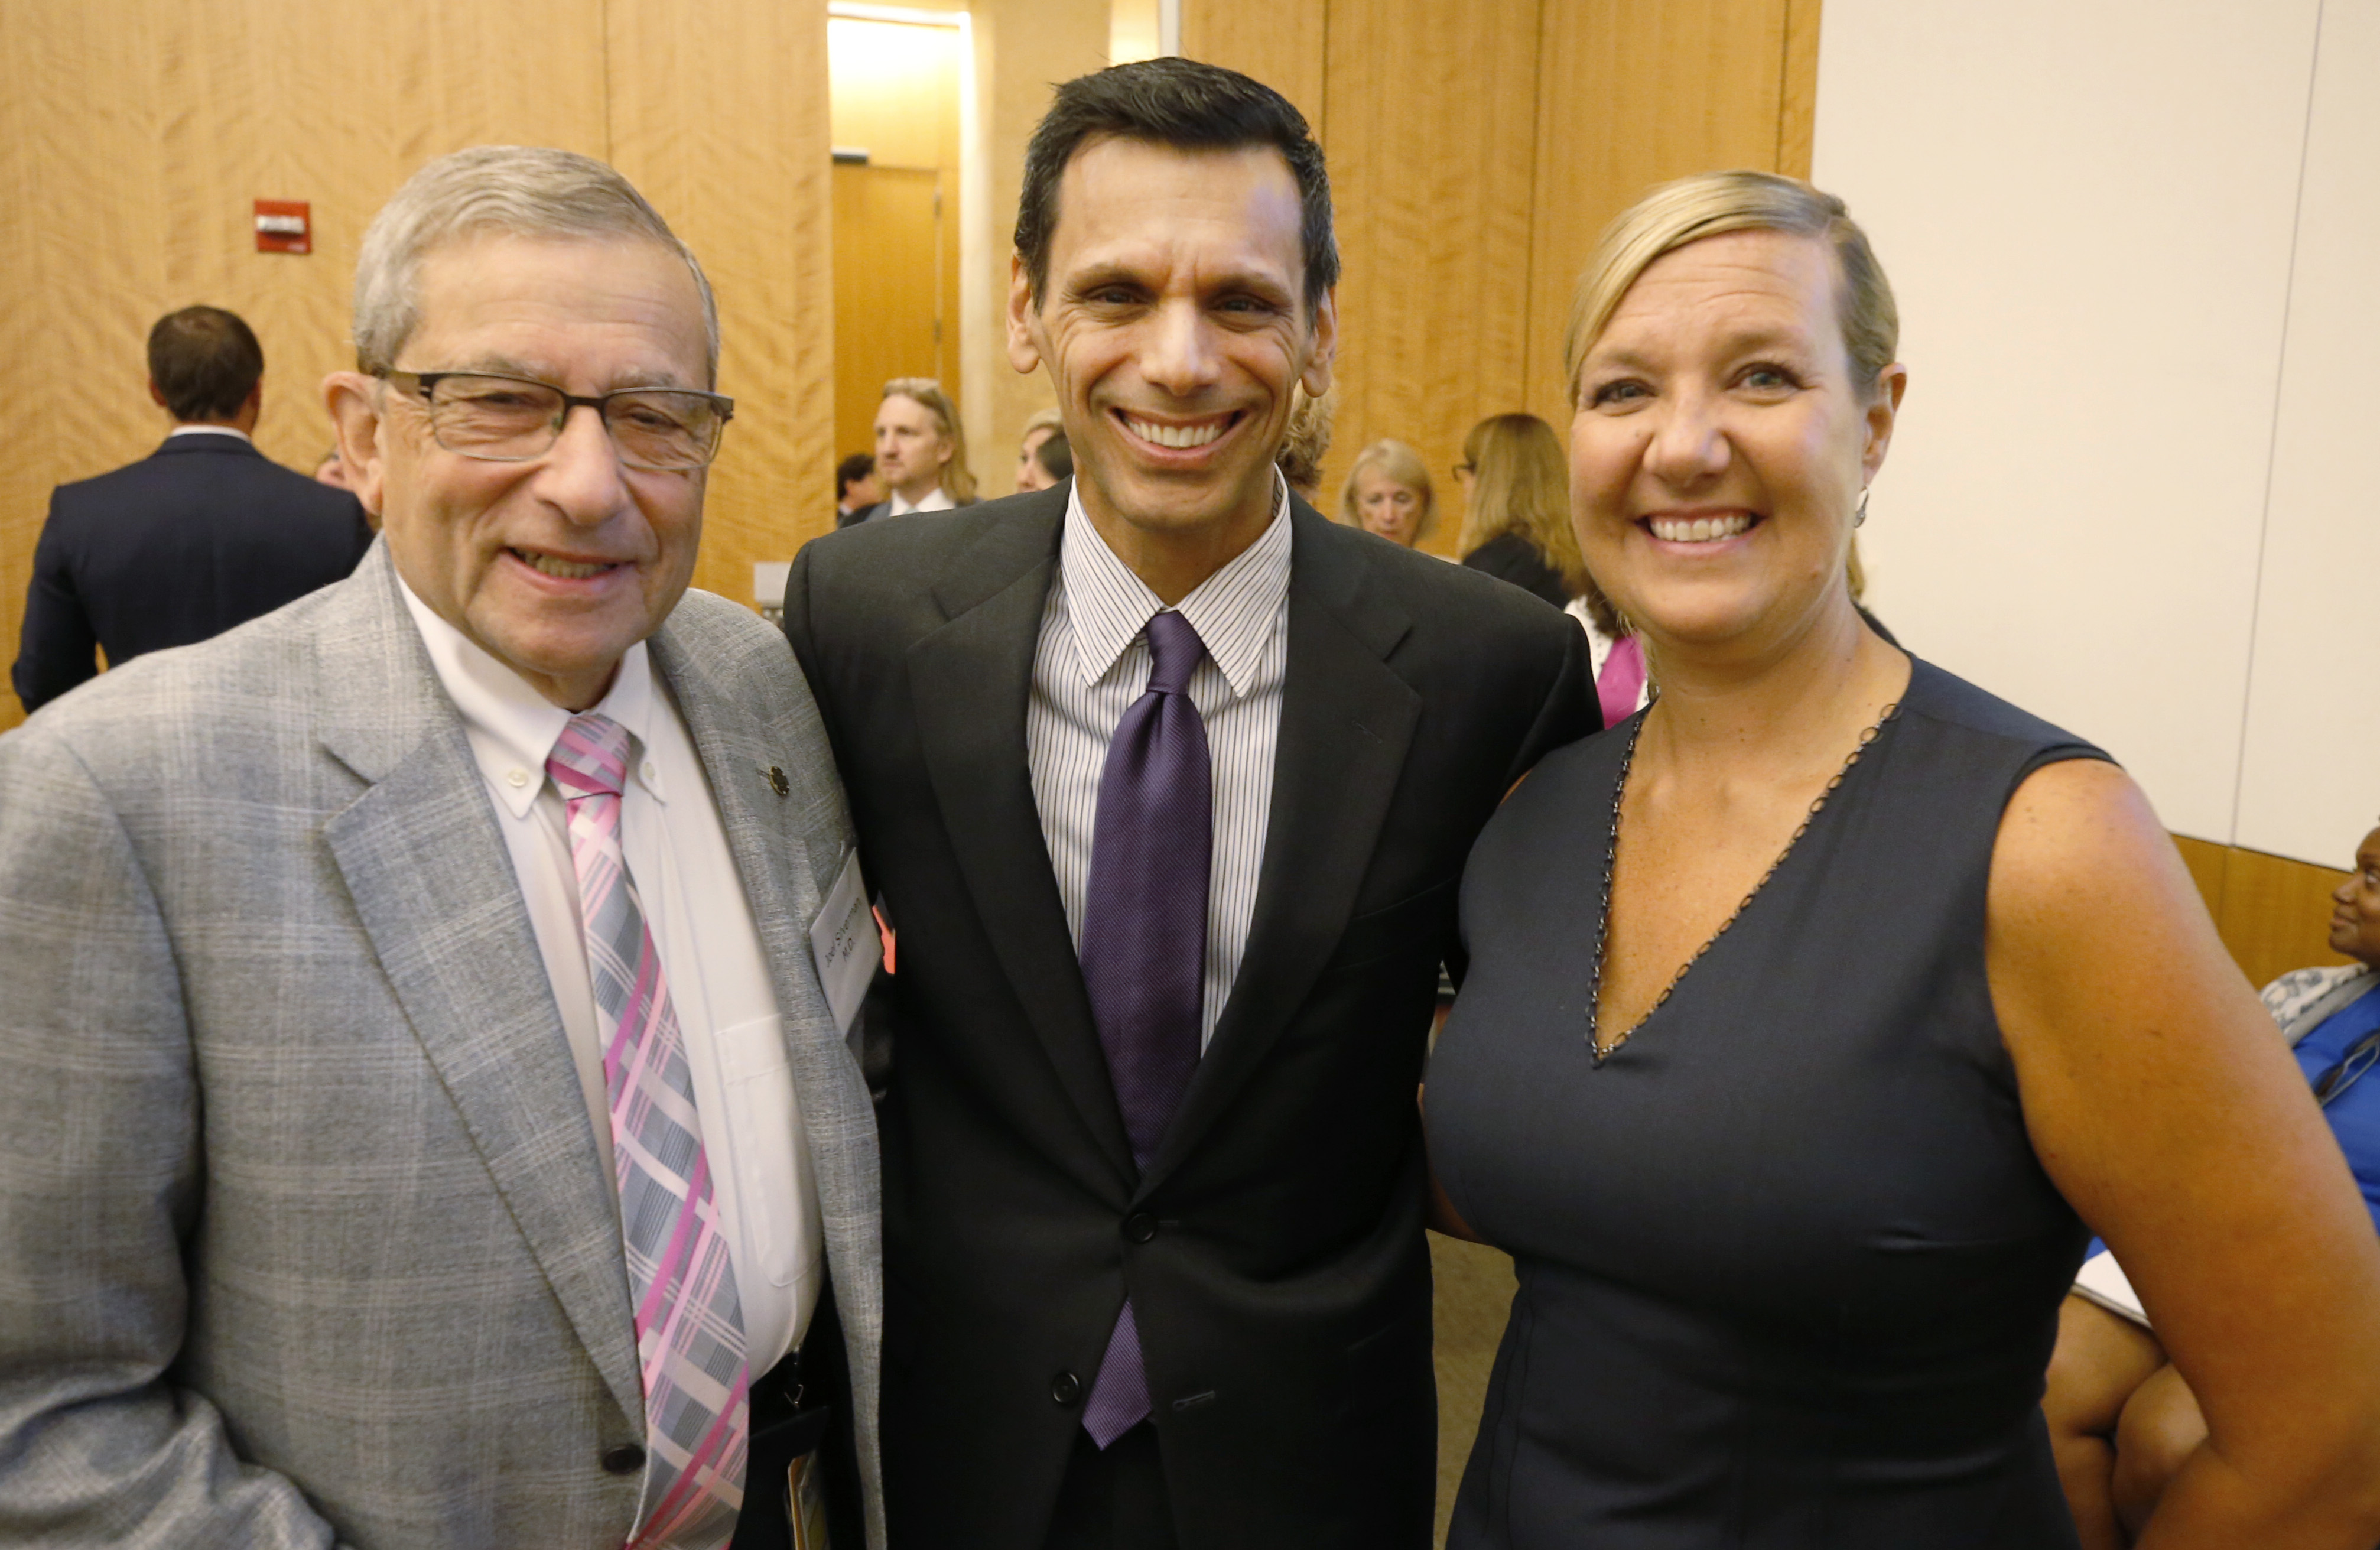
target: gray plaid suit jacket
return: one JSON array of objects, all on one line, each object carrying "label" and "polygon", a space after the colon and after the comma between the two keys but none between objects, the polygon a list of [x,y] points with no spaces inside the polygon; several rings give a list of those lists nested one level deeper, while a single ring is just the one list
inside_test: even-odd
[{"label": "gray plaid suit jacket", "polygon": [[[213,641],[127,664],[0,738],[0,1543],[50,1546],[617,1547],[632,1522],[638,1482],[600,1467],[606,1448],[642,1440],[640,1388],[616,1214],[541,958],[463,728],[405,611],[383,544],[350,578]],[[871,1541],[882,1544],[875,1441],[880,1299],[876,1135],[867,1089],[814,981],[807,929],[852,841],[820,717],[783,640],[742,607],[690,592],[650,645],[706,767],[773,973],[823,1209],[830,1270],[847,1344]]]}]

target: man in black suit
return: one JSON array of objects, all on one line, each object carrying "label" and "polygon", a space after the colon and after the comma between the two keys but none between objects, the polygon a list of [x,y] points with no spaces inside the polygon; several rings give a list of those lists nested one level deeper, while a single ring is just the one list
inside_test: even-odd
[{"label": "man in black suit", "polygon": [[37,550],[12,683],[28,714],[96,675],[95,646],[116,666],[145,652],[200,641],[348,575],[373,539],[356,497],[269,461],[249,439],[261,409],[262,354],[253,333],[239,316],[202,305],[166,315],[153,326],[148,344],[151,396],[176,422],[163,446],[138,464],[56,489]]},{"label": "man in black suit", "polygon": [[1322,158],[1295,109],[1264,86],[1218,67],[1169,57],[1112,68],[1063,85],[1028,149],[1007,322],[1012,363],[1050,372],[1076,465],[1073,483],[957,512],[863,526],[807,545],[790,578],[785,628],[821,702],[856,812],[861,856],[897,936],[889,1091],[882,1107],[887,1296],[882,1430],[892,1542],[1017,1550],[1051,1546],[1422,1549],[1431,1532],[1436,1441],[1423,1141],[1415,1103],[1441,959],[1457,960],[1456,887],[1469,844],[1504,793],[1544,751],[1597,726],[1580,630],[1504,585],[1330,522],[1288,494],[1274,468],[1295,386],[1327,388],[1335,336],[1335,255]]},{"label": "man in black suit", "polygon": [[867,453],[854,453],[837,464],[837,487],[836,527],[845,527],[864,519],[870,508],[885,499],[880,481],[877,477],[874,457]]}]

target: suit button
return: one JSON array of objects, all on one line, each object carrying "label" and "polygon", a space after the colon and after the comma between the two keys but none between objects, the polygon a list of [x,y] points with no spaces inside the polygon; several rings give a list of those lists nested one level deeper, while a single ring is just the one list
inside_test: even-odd
[{"label": "suit button", "polygon": [[1133,1214],[1123,1223],[1123,1231],[1128,1240],[1136,1244],[1144,1244],[1149,1241],[1157,1235],[1158,1224],[1153,1215],[1145,1212]]},{"label": "suit button", "polygon": [[1083,1386],[1077,1376],[1070,1372],[1061,1372],[1052,1377],[1050,1385],[1050,1395],[1053,1402],[1062,1408],[1071,1408],[1080,1400]]},{"label": "suit button", "polygon": [[601,1466],[606,1472],[615,1475],[626,1475],[642,1470],[646,1460],[646,1451],[641,1446],[634,1444],[621,1444],[605,1448],[600,1456]]}]

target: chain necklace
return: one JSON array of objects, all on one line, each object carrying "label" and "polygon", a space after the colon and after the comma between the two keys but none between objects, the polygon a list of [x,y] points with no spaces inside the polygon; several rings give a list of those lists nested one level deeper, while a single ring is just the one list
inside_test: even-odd
[{"label": "chain necklace", "polygon": [[1899,714],[1899,701],[1886,704],[1876,722],[1864,730],[1844,763],[1825,785],[1775,860],[1716,929],[1676,970],[1647,1010],[1606,1045],[1597,1034],[1601,982],[1611,914],[1611,899],[1622,802],[1637,741],[1649,711],[1637,717],[1623,752],[1612,799],[1599,902],[1599,924],[1590,968],[1586,1007],[1587,1039],[1594,1067],[1598,1068],[1667,1003],[1689,970],[1723,937],[1785,861],[1826,804],[1882,731]]}]

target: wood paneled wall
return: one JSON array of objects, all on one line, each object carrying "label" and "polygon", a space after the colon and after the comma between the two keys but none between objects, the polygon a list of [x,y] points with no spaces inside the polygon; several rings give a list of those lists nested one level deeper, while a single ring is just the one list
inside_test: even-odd
[{"label": "wood paneled wall", "polygon": [[1031,134],[1050,105],[1054,83],[1106,67],[1116,11],[1104,0],[972,0],[978,55],[978,93],[987,162],[981,180],[983,213],[976,227],[970,279],[979,289],[982,322],[965,343],[972,353],[966,412],[975,469],[986,498],[1014,493],[1018,445],[1026,420],[1056,401],[1045,369],[1019,375],[1006,360],[1004,322],[1025,151]]},{"label": "wood paneled wall", "polygon": [[2350,961],[2326,947],[2333,893],[2350,873],[2244,848],[2221,845],[2178,836],[2175,840],[2225,944],[2252,984],[2261,987],[2283,972],[2304,967]]},{"label": "wood paneled wall", "polygon": [[1653,184],[1699,169],[1748,165],[1806,174],[1815,98],[1819,0],[1184,0],[1184,51],[1245,70],[1284,92],[1314,121],[1330,160],[1342,260],[1339,400],[1323,494],[1330,502],[1356,452],[1375,438],[1392,435],[1419,448],[1439,488],[1440,521],[1426,547],[1451,554],[1461,517],[1450,470],[1470,425],[1488,414],[1524,408],[1568,430],[1560,354],[1576,275],[1602,226]]},{"label": "wood paneled wall", "polygon": [[[1182,0],[1181,42],[1183,55],[1238,69],[1275,88],[1300,108],[1318,134],[1324,126],[1326,58],[1331,14],[1341,8],[1325,0]],[[1378,10],[1400,12],[1423,8],[1408,0],[1379,0]]]},{"label": "wood paneled wall", "polygon": [[[690,0],[658,11],[590,0],[521,0],[504,6],[456,7],[413,0],[361,10],[283,0],[228,0],[199,9],[158,0],[112,0],[109,5],[13,7],[0,70],[0,378],[10,409],[10,456],[0,463],[0,653],[14,660],[33,548],[54,484],[118,467],[152,450],[168,427],[144,394],[146,330],[163,312],[201,300],[238,311],[258,331],[268,360],[260,445],[282,463],[310,469],[331,438],[318,387],[322,374],[351,363],[346,299],[362,227],[405,177],[434,155],[476,143],[548,143],[613,160],[697,249],[719,293],[724,333],[722,387],[739,397],[739,415],[713,476],[698,585],[748,599],[752,558],[785,558],[831,507],[831,319],[824,8],[747,0]],[[255,252],[249,202],[259,197],[310,201],[316,251],[304,257]],[[14,695],[0,692],[0,729],[21,719]]]},{"label": "wood paneled wall", "polygon": [[609,6],[610,158],[652,201],[702,261],[717,295],[722,332],[722,390],[737,397],[737,415],[710,478],[702,549],[693,584],[749,604],[755,562],[789,560],[803,541],[832,528],[834,435],[830,134],[824,7],[767,0],[680,0],[663,6]]}]

